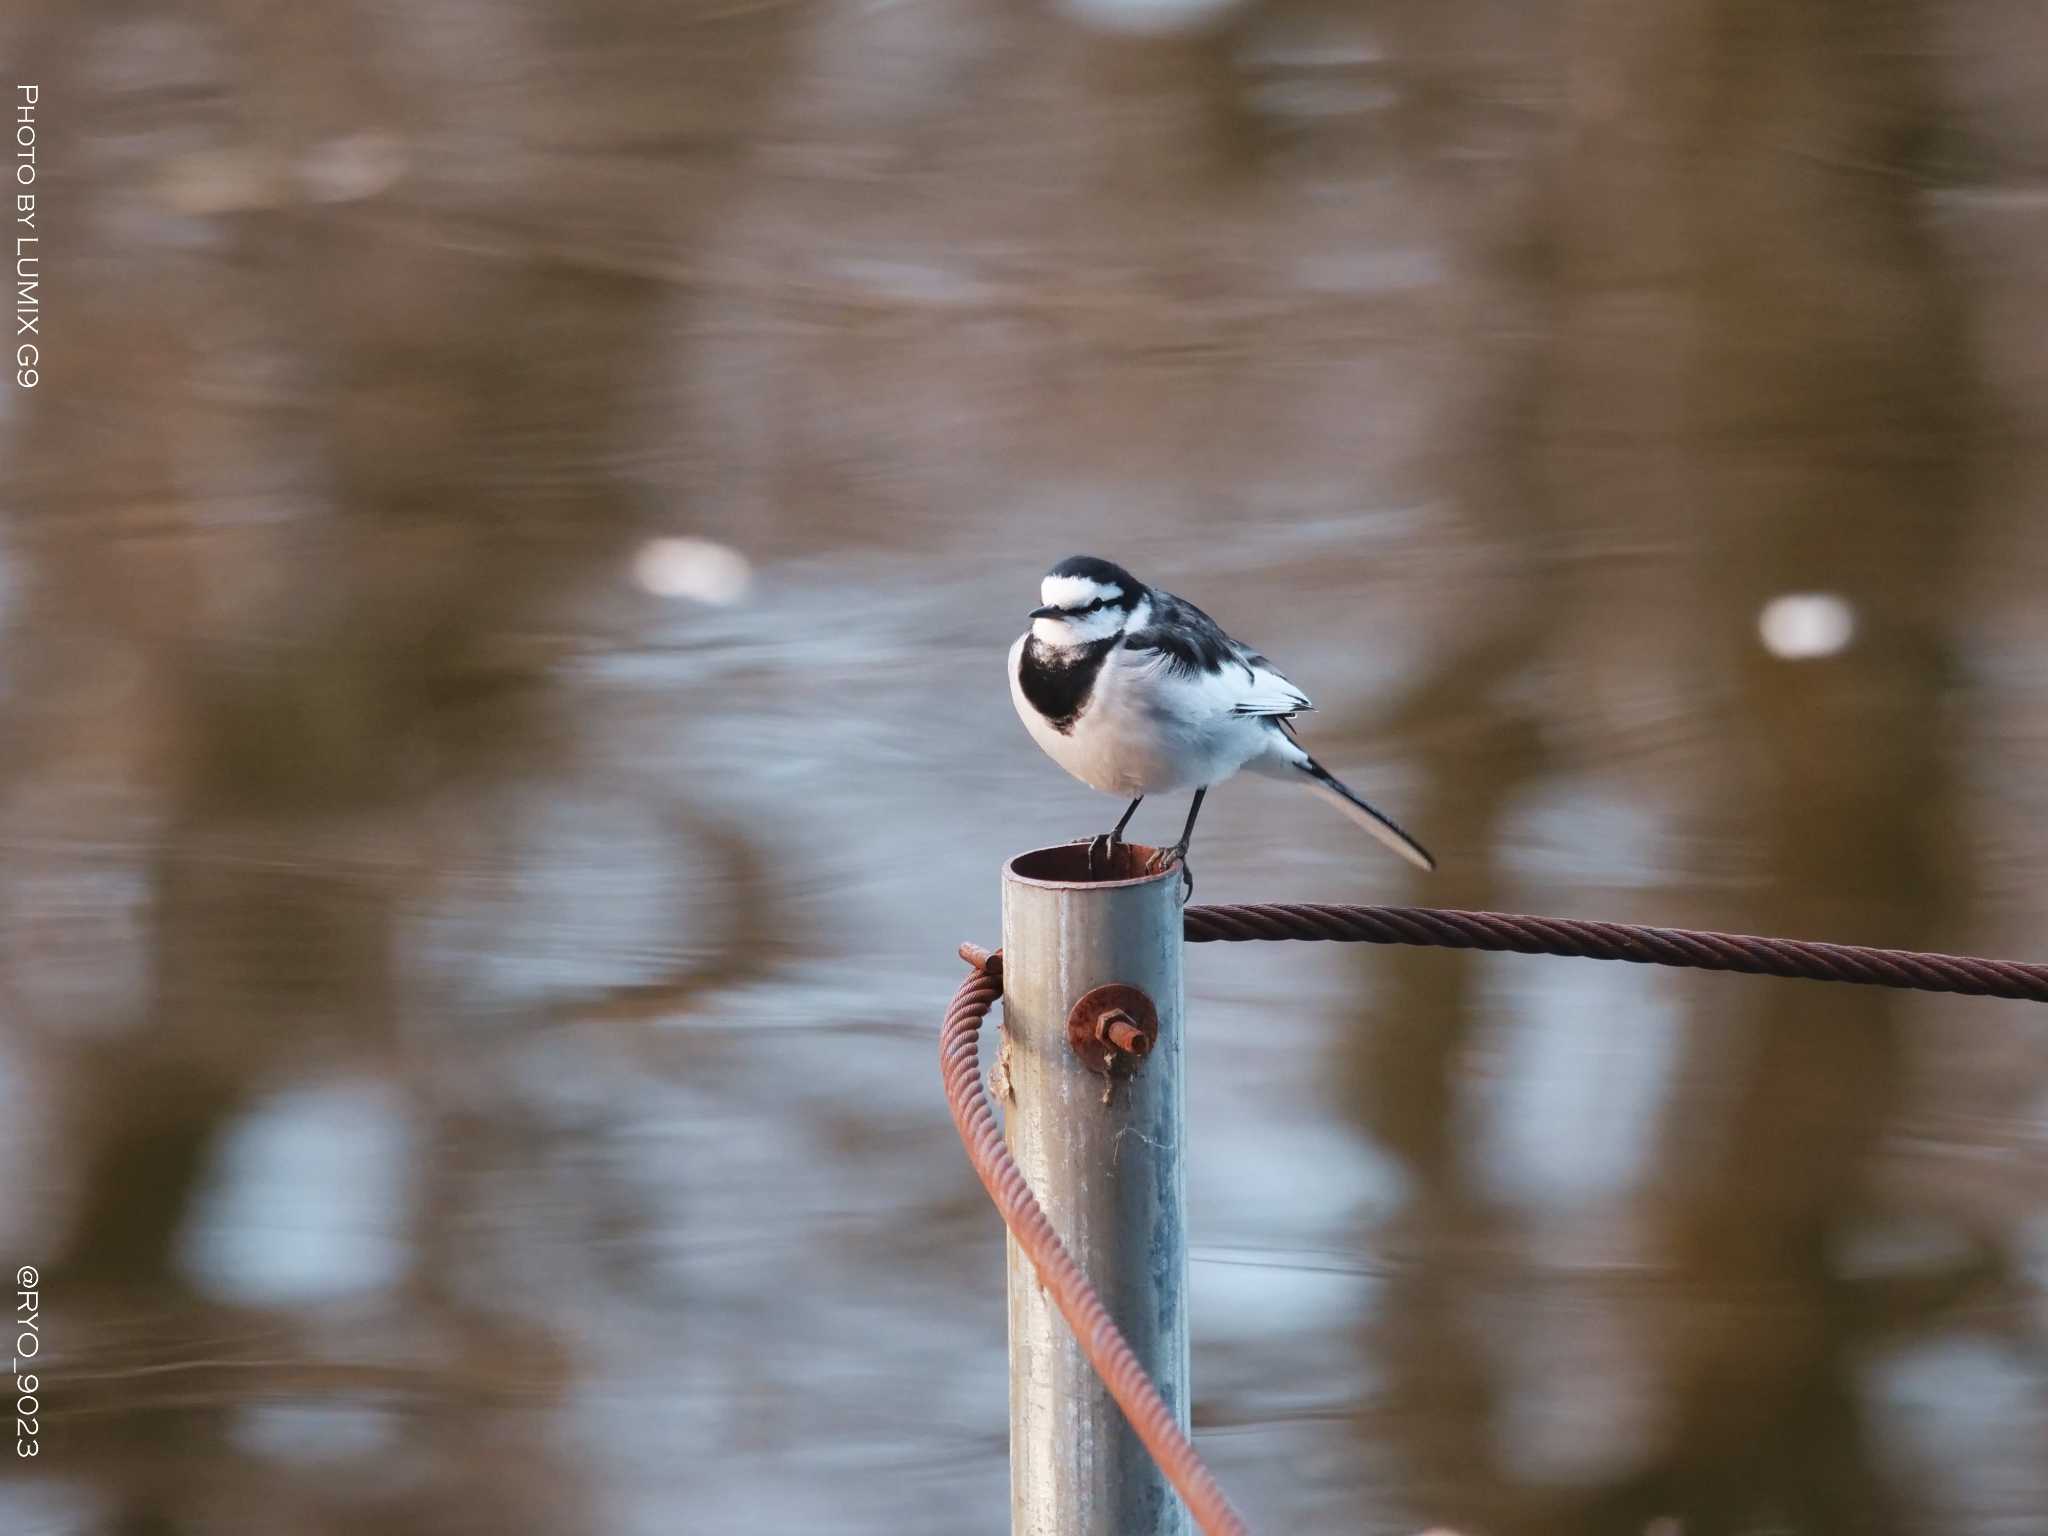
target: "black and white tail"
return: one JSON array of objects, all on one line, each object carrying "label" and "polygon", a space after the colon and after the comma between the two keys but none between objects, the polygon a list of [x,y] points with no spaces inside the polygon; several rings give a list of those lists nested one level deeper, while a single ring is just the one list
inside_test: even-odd
[{"label": "black and white tail", "polygon": [[1326,770],[1296,744],[1289,742],[1300,756],[1290,764],[1301,776],[1310,792],[1327,801],[1393,851],[1412,864],[1428,872],[1437,868],[1434,858],[1410,835]]}]

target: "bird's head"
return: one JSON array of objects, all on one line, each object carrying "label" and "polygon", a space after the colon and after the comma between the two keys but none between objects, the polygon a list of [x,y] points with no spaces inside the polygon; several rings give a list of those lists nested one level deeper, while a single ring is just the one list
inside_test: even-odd
[{"label": "bird's head", "polygon": [[1149,595],[1145,586],[1119,565],[1096,557],[1079,555],[1068,557],[1052,567],[1041,582],[1041,605],[1030,613],[1034,635],[1043,644],[1064,648],[1088,645],[1118,635],[1131,625],[1134,616],[1146,603]]}]

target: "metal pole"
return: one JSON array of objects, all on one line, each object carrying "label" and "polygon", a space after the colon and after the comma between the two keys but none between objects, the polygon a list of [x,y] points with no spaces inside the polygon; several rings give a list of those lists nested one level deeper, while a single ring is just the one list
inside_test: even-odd
[{"label": "metal pole", "polygon": [[[1060,1237],[1090,1279],[1184,1429],[1190,1421],[1182,1074],[1182,884],[1179,870],[1143,875],[1152,848],[1123,844],[1109,879],[1089,879],[1088,844],[1074,844],[1021,854],[1006,867],[1003,880],[1004,1035],[994,1079],[1010,1151]],[[1186,1511],[1111,1400],[1013,1238],[1008,1245],[1013,1536],[1186,1536]],[[1112,983],[1135,989],[1156,1013],[1156,1040],[1142,1041],[1145,1008],[1126,993],[1089,994]]]}]

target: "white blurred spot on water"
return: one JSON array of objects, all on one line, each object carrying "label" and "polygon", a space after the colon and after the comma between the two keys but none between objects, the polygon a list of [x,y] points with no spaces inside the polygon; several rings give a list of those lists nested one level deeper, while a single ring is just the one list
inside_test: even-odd
[{"label": "white blurred spot on water", "polygon": [[[529,1007],[534,1001],[650,981],[687,963],[691,935],[703,926],[690,920],[689,879],[679,873],[679,860],[688,856],[676,830],[642,803],[557,788],[552,795],[507,793],[493,797],[489,813],[517,832],[502,844],[502,864],[478,867],[447,883],[440,898],[408,942],[407,969],[454,989],[466,1009]],[[508,1051],[492,1057],[491,1071],[532,1082],[525,1051]],[[554,1102],[568,1114],[590,1086],[555,1083],[536,1102]]]},{"label": "white blurred spot on water", "polygon": [[[1668,809],[1632,792],[1629,787],[1601,779],[1552,777],[1535,782],[1512,800],[1500,841],[1506,865],[1516,876],[1563,886],[1602,886],[1661,890],[1671,867],[1685,857],[1676,848]],[[1632,723],[1644,739],[1659,739],[1678,717],[1679,704],[1654,699],[1641,701]]]},{"label": "white blurred spot on water", "polygon": [[963,306],[989,302],[998,296],[997,290],[964,272],[935,262],[877,259],[845,259],[832,263],[833,273],[860,291],[885,299],[911,303]]},{"label": "white blurred spot on water", "polygon": [[407,1261],[410,1200],[407,1169],[417,1164],[411,1126],[394,1093],[379,1084],[353,1083],[280,1092],[256,1104],[230,1127],[213,1161],[195,1216],[181,1237],[181,1263],[196,1285],[217,1300],[246,1305],[305,1304],[387,1287],[399,1280]]},{"label": "white blurred spot on water", "polygon": [[[1223,1128],[1220,1134],[1199,1139],[1189,1150],[1189,1180],[1196,1199],[1231,1214],[1230,1229],[1239,1239],[1268,1246],[1317,1241],[1317,1234],[1338,1234],[1362,1208],[1382,1216],[1393,1213],[1409,1195],[1408,1179],[1401,1165],[1348,1126],[1324,1118],[1302,1116],[1279,1123],[1260,1123],[1250,1135]],[[1223,1127],[1221,1118],[1205,1116],[1202,1123]]]},{"label": "white blurred spot on water", "polygon": [[1373,1314],[1379,1289],[1372,1278],[1345,1267],[1346,1255],[1337,1250],[1219,1249],[1198,1247],[1192,1252],[1189,1284],[1192,1314],[1202,1320],[1203,1338],[1208,1344],[1272,1344],[1308,1332],[1339,1340]]},{"label": "white blurred spot on water", "polygon": [[319,1402],[254,1403],[241,1407],[229,1433],[237,1448],[247,1455],[306,1468],[354,1460],[393,1449],[400,1429],[393,1412],[366,1404]]},{"label": "white blurred spot on water", "polygon": [[[12,1487],[0,1488],[0,1529],[17,1531],[25,1536],[83,1536],[107,1529],[113,1512],[104,1507],[109,1496],[97,1489],[90,1490],[80,1481],[61,1481],[55,1478],[30,1479],[24,1475]],[[17,1458],[32,1467],[36,1464],[27,1458]]]},{"label": "white blurred spot on water", "polygon": [[316,145],[301,157],[296,169],[301,193],[315,203],[339,203],[368,199],[388,189],[403,176],[408,166],[404,144],[394,135],[381,132],[361,132],[329,139]]},{"label": "white blurred spot on water", "polygon": [[666,598],[684,598],[716,605],[732,605],[745,596],[753,580],[750,564],[740,552],[712,541],[687,537],[664,537],[647,541],[634,556],[633,578],[647,593]]},{"label": "white blurred spot on water", "polygon": [[1065,8],[1083,23],[1108,32],[1144,35],[1168,35],[1205,28],[1235,9],[1239,0],[1065,0]]},{"label": "white blurred spot on water", "polygon": [[1891,1449],[1888,1460],[1916,1491],[1916,1500],[1928,1511],[1929,1529],[2039,1529],[2022,1521],[2008,1525],[1993,1517],[2040,1506],[2037,1371],[2025,1347],[1989,1335],[1959,1333],[1911,1343],[1873,1358],[1859,1372],[1877,1430]]},{"label": "white blurred spot on water", "polygon": [[1853,607],[1845,598],[1833,593],[1785,593],[1768,601],[1759,613],[1758,628],[1763,645],[1772,655],[1789,660],[1803,660],[1834,655],[1845,649],[1855,635],[1856,615]]},{"label": "white blurred spot on water", "polygon": [[1556,1208],[1623,1195],[1649,1170],[1657,1127],[1673,1087],[1682,1019],[1655,974],[1637,966],[1498,968],[1488,964],[1489,1015],[1500,1019],[1500,1056],[1479,1094],[1486,1107],[1474,1134],[1480,1177],[1490,1191],[1501,1198]]}]

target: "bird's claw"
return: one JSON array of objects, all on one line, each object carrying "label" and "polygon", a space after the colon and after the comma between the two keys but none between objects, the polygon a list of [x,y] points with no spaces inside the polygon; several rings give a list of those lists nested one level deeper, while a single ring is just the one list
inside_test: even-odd
[{"label": "bird's claw", "polygon": [[1106,876],[1115,870],[1115,852],[1121,844],[1121,839],[1113,831],[1095,836],[1089,843],[1088,866],[1091,876]]},{"label": "bird's claw", "polygon": [[1186,848],[1180,845],[1156,851],[1148,865],[1148,873],[1156,874],[1176,865],[1180,868],[1184,883],[1182,897],[1183,905],[1191,898],[1194,887],[1192,872],[1186,861]]}]

